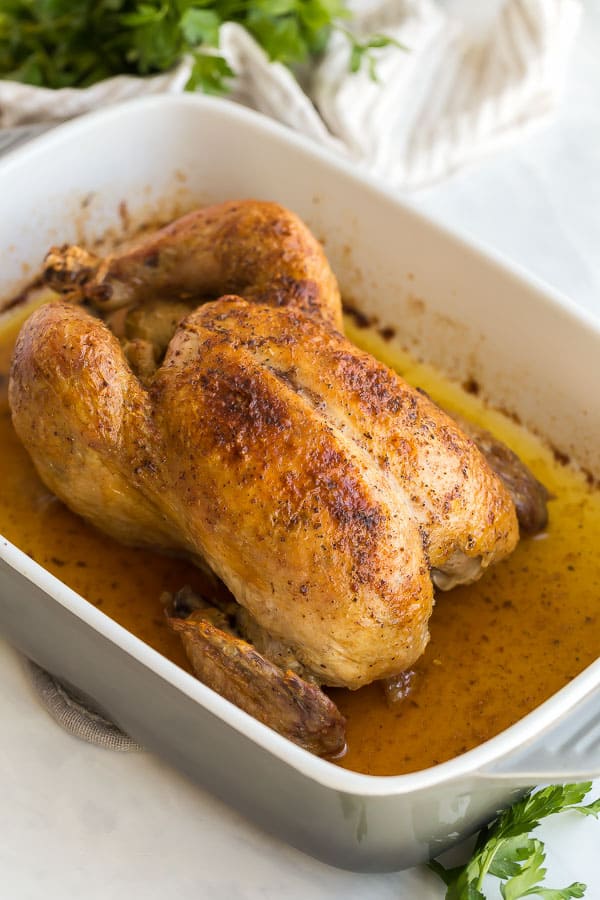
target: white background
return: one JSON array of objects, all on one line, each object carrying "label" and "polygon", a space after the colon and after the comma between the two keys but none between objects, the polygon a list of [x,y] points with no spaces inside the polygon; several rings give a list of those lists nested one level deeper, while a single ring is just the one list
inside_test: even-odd
[{"label": "white background", "polygon": [[[356,875],[329,868],[272,839],[149,754],[117,754],[92,747],[62,732],[37,704],[17,654],[0,641],[0,900],[129,900],[178,899],[317,900],[321,898],[441,900],[445,891],[439,880],[422,868],[389,875]],[[555,119],[514,148],[410,198],[421,208],[463,234],[472,235],[534,272],[600,317],[600,4],[589,5],[575,52],[565,102]],[[551,882],[558,887],[579,879],[589,884],[586,900],[600,900],[600,823],[572,815],[556,819],[541,832],[548,842]],[[600,795],[600,783],[596,783],[594,796]]]}]

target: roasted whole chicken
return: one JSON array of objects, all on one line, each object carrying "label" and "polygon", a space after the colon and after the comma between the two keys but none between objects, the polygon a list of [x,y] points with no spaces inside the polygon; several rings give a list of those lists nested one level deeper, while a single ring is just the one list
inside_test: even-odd
[{"label": "roasted whole chicken", "polygon": [[[466,432],[426,396],[342,336],[339,290],[319,244],[296,217],[275,204],[243,201],[195,211],[120,255],[99,259],[76,247],[54,248],[47,257],[46,279],[68,299],[41,307],[25,323],[14,351],[9,398],[15,427],[46,485],[77,513],[121,542],[187,556],[219,577],[232,596],[210,603],[185,591],[167,599],[169,622],[181,635],[197,675],[238,705],[315,753],[335,754],[344,747],[344,720],[318,685],[358,688],[375,680],[393,678],[413,664],[426,647],[435,586],[445,589],[472,581],[514,549],[520,535],[512,479],[495,471]],[[529,485],[520,517],[531,531],[544,525],[546,496],[524,466],[515,481]]]}]

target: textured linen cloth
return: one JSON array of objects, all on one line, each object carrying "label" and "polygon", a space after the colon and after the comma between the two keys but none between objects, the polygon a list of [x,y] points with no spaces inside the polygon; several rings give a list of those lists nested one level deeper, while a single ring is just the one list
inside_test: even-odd
[{"label": "textured linen cloth", "polygon": [[143,748],[95,709],[91,700],[66,687],[57,679],[31,661],[26,659],[25,664],[33,686],[42,704],[51,716],[64,730],[77,737],[88,742],[112,751],[139,751]]},{"label": "textured linen cloth", "polygon": [[[221,28],[221,49],[236,74],[231,96],[343,155],[396,188],[415,188],[430,183],[518,138],[525,129],[541,121],[558,106],[565,83],[568,60],[581,15],[581,0],[490,0],[485,4],[463,3],[462,15],[457,1],[444,3],[431,0],[351,0],[354,16],[352,28],[360,40],[379,32],[395,38],[408,48],[406,53],[392,46],[376,51],[378,82],[373,81],[366,70],[354,75],[348,72],[349,44],[343,35],[335,32],[322,62],[297,80],[282,64],[270,63],[261,48],[243,28],[230,22]],[[0,80],[0,127],[5,129],[47,121],[59,121],[96,108],[144,94],[182,92],[189,77],[190,62],[186,60],[173,72],[143,79],[121,75],[85,89],[48,90]]]}]

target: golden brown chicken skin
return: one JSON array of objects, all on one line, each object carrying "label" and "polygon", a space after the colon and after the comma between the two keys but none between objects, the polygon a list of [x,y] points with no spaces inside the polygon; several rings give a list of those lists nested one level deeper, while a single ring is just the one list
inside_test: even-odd
[{"label": "golden brown chicken skin", "polygon": [[512,552],[519,538],[514,502],[473,441],[467,437],[455,421],[423,394],[369,354],[358,349],[342,336],[290,311],[284,323],[278,312],[264,309],[255,314],[247,305],[231,302],[218,321],[196,320],[216,333],[226,327],[229,341],[250,353],[254,362],[262,365],[305,402],[307,408],[316,411],[343,440],[369,456],[396,491],[401,493],[420,534],[435,581],[444,589],[477,579],[485,567]]},{"label": "golden brown chicken skin", "polygon": [[103,323],[78,308],[60,302],[41,308],[27,321],[18,340],[11,374],[10,399],[15,427],[47,485],[74,510],[125,543],[148,545],[206,560],[262,629],[290,646],[298,659],[321,683],[353,688],[403,671],[422,654],[434,597],[430,569],[462,569],[463,581],[513,550],[518,534],[514,507],[501,483],[474,446],[445,414],[384,366],[351,345],[342,335],[292,309],[254,305],[237,298],[224,298],[199,308],[180,324],[159,370],[144,389],[128,367],[118,342]]}]

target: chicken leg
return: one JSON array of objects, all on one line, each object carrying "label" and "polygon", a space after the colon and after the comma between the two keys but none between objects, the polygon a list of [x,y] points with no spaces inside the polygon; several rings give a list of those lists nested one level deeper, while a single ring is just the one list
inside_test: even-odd
[{"label": "chicken leg", "polygon": [[52,288],[72,300],[87,299],[103,311],[158,298],[201,300],[234,292],[251,301],[274,306],[290,306],[318,316],[325,322],[341,330],[342,324],[341,302],[337,283],[320,244],[297,216],[275,203],[247,200],[223,203],[195,210],[145,238],[136,246],[102,259],[77,246],[53,247],[47,255],[45,262],[45,280]]}]

